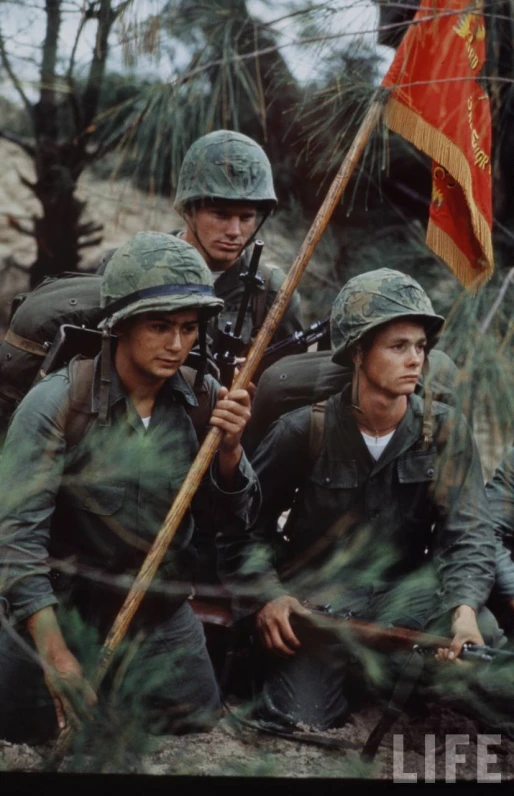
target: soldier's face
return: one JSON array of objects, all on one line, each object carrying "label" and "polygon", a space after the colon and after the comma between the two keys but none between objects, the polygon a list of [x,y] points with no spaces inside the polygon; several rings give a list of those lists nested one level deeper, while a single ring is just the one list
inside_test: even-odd
[{"label": "soldier's face", "polygon": [[420,324],[410,321],[392,321],[379,329],[370,348],[362,353],[361,378],[362,389],[372,389],[380,392],[389,397],[396,397],[413,393],[420,376],[425,358],[425,350],[427,341],[424,327]]},{"label": "soldier's face", "polygon": [[243,203],[213,203],[197,208],[186,215],[187,225],[183,238],[200,252],[212,270],[225,270],[231,267],[239,257],[244,247],[254,232],[257,224],[257,211],[254,205]]},{"label": "soldier's face", "polygon": [[128,373],[131,383],[150,384],[167,379],[174,375],[186,359],[197,339],[198,327],[198,312],[194,310],[186,310],[170,313],[146,313],[136,316],[117,328],[118,342],[116,352],[116,366],[122,380]]}]

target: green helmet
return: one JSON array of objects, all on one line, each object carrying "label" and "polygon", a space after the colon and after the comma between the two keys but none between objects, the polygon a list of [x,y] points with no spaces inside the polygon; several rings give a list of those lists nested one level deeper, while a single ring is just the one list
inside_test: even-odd
[{"label": "green helmet", "polygon": [[418,320],[426,329],[428,350],[434,345],[445,319],[435,313],[430,300],[421,286],[411,277],[398,271],[386,268],[382,268],[355,277],[349,280],[341,290],[333,304],[331,314],[331,337],[334,362],[341,365],[351,364],[350,350],[368,331],[388,322],[408,317]]},{"label": "green helmet", "polygon": [[101,305],[104,310],[104,317],[98,328],[111,328],[123,319],[144,312],[173,312],[185,309],[199,309],[203,317],[215,315],[222,309],[224,301],[214,295],[211,271],[195,248],[174,236],[157,232],[140,232],[115,251],[106,266],[101,283]]},{"label": "green helmet", "polygon": [[184,158],[179,175],[174,207],[181,215],[189,204],[202,200],[213,200],[217,199],[236,202],[247,202],[257,205],[268,212],[274,209],[277,204],[270,163],[263,149],[252,139],[240,133],[227,130],[219,130],[203,136],[193,143]]}]

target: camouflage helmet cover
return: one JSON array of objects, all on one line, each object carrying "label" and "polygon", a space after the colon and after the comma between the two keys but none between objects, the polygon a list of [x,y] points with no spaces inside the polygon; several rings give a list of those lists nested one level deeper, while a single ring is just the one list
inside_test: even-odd
[{"label": "camouflage helmet cover", "polygon": [[223,308],[223,301],[214,295],[211,271],[195,248],[174,236],[157,232],[140,232],[115,251],[106,266],[101,283],[101,305],[104,310],[104,317],[98,328],[112,327],[125,318],[144,312],[173,312],[185,309],[199,309],[205,317],[216,314]]},{"label": "camouflage helmet cover", "polygon": [[381,325],[405,317],[410,317],[420,321],[426,329],[429,349],[434,345],[445,319],[435,313],[430,300],[420,284],[411,277],[401,272],[386,268],[382,268],[352,278],[343,287],[333,303],[331,314],[331,336],[333,355],[331,360],[340,365],[351,364],[350,350],[368,331]]},{"label": "camouflage helmet cover", "polygon": [[194,142],[186,153],[180,170],[174,206],[181,215],[188,205],[201,200],[220,200],[254,203],[268,210],[272,210],[277,203],[270,163],[262,147],[249,137],[238,132],[226,130],[219,130],[200,137]]}]

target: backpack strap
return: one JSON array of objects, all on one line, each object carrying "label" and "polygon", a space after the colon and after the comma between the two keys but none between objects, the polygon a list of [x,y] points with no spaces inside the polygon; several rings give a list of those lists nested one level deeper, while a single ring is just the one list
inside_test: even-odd
[{"label": "backpack strap", "polygon": [[311,405],[310,410],[309,441],[309,462],[312,469],[321,452],[323,443],[325,423],[325,413],[327,400]]},{"label": "backpack strap", "polygon": [[68,410],[64,424],[64,431],[67,447],[74,447],[83,438],[92,419],[91,399],[94,376],[94,360],[79,357],[73,357],[69,364],[68,369],[70,384],[70,397]]},{"label": "backpack strap", "polygon": [[267,302],[269,291],[271,278],[273,271],[278,267],[259,263],[258,273],[262,276],[264,284],[263,289],[254,294],[252,304],[252,321],[253,325],[252,336],[259,330],[262,325],[267,314]]},{"label": "backpack strap", "polygon": [[[94,376],[94,360],[76,357],[70,361],[68,369],[70,384],[70,401],[64,424],[64,433],[68,447],[73,447],[83,438],[92,419],[91,402],[92,389]],[[204,382],[200,389],[194,390],[198,401],[198,406],[186,405],[185,409],[191,419],[200,444],[202,443],[207,431],[211,413],[209,393]],[[189,386],[193,389],[195,380],[196,370],[183,366],[180,370]]]},{"label": "backpack strap", "polygon": [[195,387],[196,373],[194,369],[187,366],[183,366],[179,369],[181,373],[190,387],[194,391],[198,402],[198,406],[193,406],[186,404],[185,409],[192,422],[200,445],[201,445],[207,433],[209,425],[209,421],[212,413],[210,403],[210,397],[205,382],[202,382],[201,388]]}]

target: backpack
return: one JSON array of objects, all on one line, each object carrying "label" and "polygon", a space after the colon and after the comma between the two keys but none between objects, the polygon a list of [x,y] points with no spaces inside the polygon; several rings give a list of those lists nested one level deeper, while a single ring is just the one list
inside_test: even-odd
[{"label": "backpack", "polygon": [[[13,302],[9,329],[0,345],[0,433],[5,433],[11,416],[19,403],[31,386],[46,374],[41,372],[43,363],[61,326],[66,325],[91,330],[95,330],[101,316],[100,299],[101,277],[93,274],[64,273],[58,277],[46,279],[30,293],[17,296]],[[80,352],[86,354],[91,353],[79,347]]]},{"label": "backpack", "polygon": [[[331,351],[316,351],[284,357],[265,370],[259,381],[252,405],[252,416],[245,437],[245,449],[250,456],[268,431],[271,424],[283,414],[308,405],[312,406],[309,432],[309,461],[314,463],[321,450],[324,426],[324,412],[327,399],[341,390],[352,377],[352,368],[339,366],[331,362]],[[457,369],[450,357],[438,349],[433,349],[429,354],[431,384],[433,399],[450,405],[454,403],[453,395]],[[423,394],[424,390],[422,385],[416,387],[416,392]]]}]

